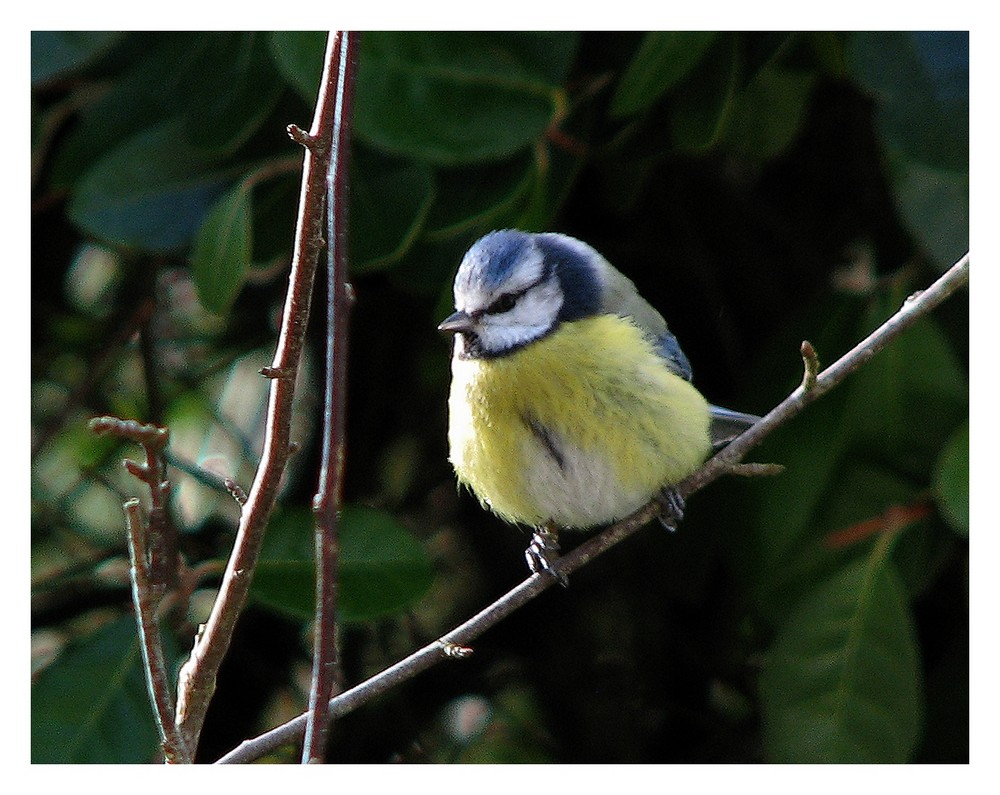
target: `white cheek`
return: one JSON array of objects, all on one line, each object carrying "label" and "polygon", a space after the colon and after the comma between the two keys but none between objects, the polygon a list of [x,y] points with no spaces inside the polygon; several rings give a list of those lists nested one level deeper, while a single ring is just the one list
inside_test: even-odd
[{"label": "white cheek", "polygon": [[489,352],[500,352],[518,347],[543,336],[548,329],[548,325],[537,325],[533,326],[517,325],[491,324],[482,326],[478,336],[483,349]]},{"label": "white cheek", "polygon": [[511,311],[497,315],[486,315],[481,319],[478,334],[482,347],[488,352],[501,352],[524,344],[544,336],[554,325],[562,304],[562,295],[555,278],[548,282],[537,286],[522,296]]}]

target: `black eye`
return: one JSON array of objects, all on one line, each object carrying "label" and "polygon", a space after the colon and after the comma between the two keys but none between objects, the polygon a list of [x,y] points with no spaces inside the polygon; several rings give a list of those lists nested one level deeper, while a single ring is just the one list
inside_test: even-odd
[{"label": "black eye", "polygon": [[513,293],[508,293],[501,296],[492,303],[484,312],[488,314],[501,314],[513,309],[517,302],[519,294]]}]

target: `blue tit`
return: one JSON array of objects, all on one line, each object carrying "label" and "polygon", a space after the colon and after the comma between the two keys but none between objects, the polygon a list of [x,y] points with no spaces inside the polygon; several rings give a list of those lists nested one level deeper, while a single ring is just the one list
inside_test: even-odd
[{"label": "blue tit", "polygon": [[460,483],[467,485],[485,506],[507,521],[541,527],[589,529],[621,519],[667,491],[697,469],[717,446],[736,436],[758,418],[711,406],[692,384],[690,364],[661,315],[639,295],[634,285],[591,246],[563,234],[492,231],[474,243],[463,258],[454,281],[455,310],[438,328],[454,334],[448,432],[450,458]]}]

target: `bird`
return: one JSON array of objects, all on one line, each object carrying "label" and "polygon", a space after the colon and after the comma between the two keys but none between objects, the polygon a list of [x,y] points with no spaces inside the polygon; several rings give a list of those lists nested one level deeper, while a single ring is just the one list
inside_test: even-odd
[{"label": "bird", "polygon": [[662,504],[661,521],[673,530],[683,515],[684,502],[673,487],[693,472],[713,453],[760,418],[709,404],[692,383],[692,366],[660,313],[639,294],[633,282],[590,245],[567,234],[500,229],[482,236],[467,250],[456,272],[453,288],[455,310],[437,328],[454,336],[448,409],[448,454],[459,483],[470,489],[485,507],[506,521],[534,529],[526,555],[531,571],[554,573],[560,530],[589,531],[627,517],[654,498]]}]

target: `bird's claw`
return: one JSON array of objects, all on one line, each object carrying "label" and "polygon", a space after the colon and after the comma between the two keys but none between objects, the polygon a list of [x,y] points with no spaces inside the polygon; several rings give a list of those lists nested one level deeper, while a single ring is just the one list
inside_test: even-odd
[{"label": "bird's claw", "polygon": [[676,531],[678,524],[683,518],[685,506],[685,500],[679,492],[670,488],[663,488],[656,498],[661,508],[658,520],[666,529],[672,532]]},{"label": "bird's claw", "polygon": [[558,542],[558,532],[554,526],[548,525],[534,529],[531,541],[525,551],[525,556],[529,569],[535,574],[548,574],[553,577],[564,587],[568,587],[568,580],[567,575],[555,569],[553,565],[559,558],[560,546]]}]

